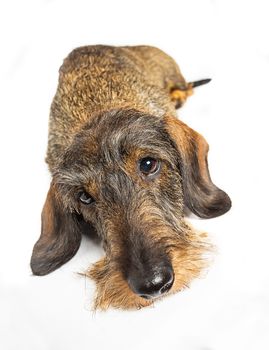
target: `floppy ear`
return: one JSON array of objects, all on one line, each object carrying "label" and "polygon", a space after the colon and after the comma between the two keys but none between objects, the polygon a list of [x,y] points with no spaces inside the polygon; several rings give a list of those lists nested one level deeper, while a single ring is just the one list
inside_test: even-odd
[{"label": "floppy ear", "polygon": [[73,257],[79,248],[81,240],[81,230],[85,222],[76,214],[69,211],[65,208],[58,195],[56,186],[52,183],[48,192],[42,213],[42,221],[41,234],[39,239],[34,246],[30,263],[33,274],[38,275],[45,275],[53,271],[58,268]]},{"label": "floppy ear", "polygon": [[210,177],[207,160],[208,145],[203,136],[191,129],[185,124],[174,117],[167,116],[164,120],[165,122],[165,127],[177,149],[180,159],[180,166],[183,185],[184,200],[185,204],[193,213],[202,218],[212,218],[223,214],[229,210],[231,206],[231,201],[228,195],[213,184]]}]

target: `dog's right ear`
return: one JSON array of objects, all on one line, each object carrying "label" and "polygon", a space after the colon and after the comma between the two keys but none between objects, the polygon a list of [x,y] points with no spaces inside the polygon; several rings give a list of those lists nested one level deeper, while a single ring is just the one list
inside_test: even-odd
[{"label": "dog's right ear", "polygon": [[48,192],[42,213],[42,221],[41,234],[39,239],[34,246],[30,263],[33,274],[41,276],[49,273],[58,268],[73,257],[79,248],[81,240],[81,232],[82,228],[85,223],[77,214],[72,212],[65,208],[58,194],[56,185],[52,183]]}]

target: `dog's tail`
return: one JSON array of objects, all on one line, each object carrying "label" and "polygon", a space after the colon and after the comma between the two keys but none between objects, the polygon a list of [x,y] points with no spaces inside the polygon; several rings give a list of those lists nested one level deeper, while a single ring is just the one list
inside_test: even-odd
[{"label": "dog's tail", "polygon": [[193,88],[209,83],[211,81],[210,77],[209,79],[205,79],[192,82],[189,82],[188,85],[189,88]]},{"label": "dog's tail", "polygon": [[175,108],[177,109],[181,107],[185,102],[189,96],[193,95],[193,88],[209,83],[212,79],[202,79],[204,80],[200,80],[188,83],[183,86],[177,86],[177,85],[171,89],[171,93],[170,91],[172,101],[175,102]]}]

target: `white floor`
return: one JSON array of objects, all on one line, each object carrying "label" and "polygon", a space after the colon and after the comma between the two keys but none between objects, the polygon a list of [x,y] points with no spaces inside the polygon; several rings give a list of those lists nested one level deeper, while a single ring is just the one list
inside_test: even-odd
[{"label": "white floor", "polygon": [[[1,63],[0,68],[1,124],[0,134],[1,166],[0,341],[1,350],[141,349],[232,350],[269,349],[269,297],[268,160],[269,78],[268,13],[266,1],[222,1],[218,0],[190,1],[72,1],[56,0],[11,1],[0,4]],[[206,277],[195,281],[190,289],[162,301],[154,307],[132,312],[111,310],[93,314],[90,310],[94,289],[92,282],[79,277],[75,274],[103,255],[101,249],[85,238],[77,255],[59,270],[43,278],[30,276],[29,261],[32,247],[40,233],[40,213],[49,184],[49,176],[44,160],[47,138],[47,127],[49,106],[57,84],[57,72],[62,60],[73,47],[94,43],[119,44],[151,44],[161,48],[172,55],[180,65],[187,80],[213,77],[212,83],[199,89],[180,112],[181,118],[206,137],[211,147],[209,161],[212,178],[217,185],[227,191],[233,200],[233,208],[227,215],[211,220],[191,219],[193,225],[209,232],[212,240],[219,250]]]}]

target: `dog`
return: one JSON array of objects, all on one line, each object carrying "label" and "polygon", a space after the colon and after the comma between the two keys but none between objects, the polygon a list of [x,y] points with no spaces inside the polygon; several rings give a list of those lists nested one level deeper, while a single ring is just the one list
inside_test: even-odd
[{"label": "dog", "polygon": [[40,237],[34,246],[31,261],[31,268],[34,275],[45,275],[55,270],[73,257],[79,248],[82,234],[96,233],[104,246],[105,256],[85,273],[96,282],[95,308],[106,309],[110,307],[128,309],[144,307],[165,296],[179,291],[190,284],[191,280],[199,275],[207,264],[205,254],[211,246],[204,234],[197,233],[184,219],[186,208],[201,218],[212,218],[223,214],[231,208],[231,201],[228,195],[213,184],[209,174],[207,160],[208,145],[205,138],[177,118],[176,110],[183,105],[195,86],[205,83],[210,80],[187,83],[183,77],[178,66],[172,58],[159,49],[149,46],[117,47],[97,45],[81,47],[72,51],[64,61],[59,71],[59,81],[57,91],[51,106],[47,155],[46,161],[53,176],[42,213],[42,224]]}]

